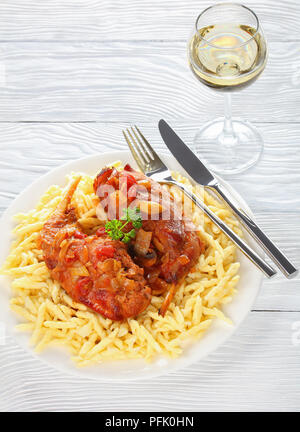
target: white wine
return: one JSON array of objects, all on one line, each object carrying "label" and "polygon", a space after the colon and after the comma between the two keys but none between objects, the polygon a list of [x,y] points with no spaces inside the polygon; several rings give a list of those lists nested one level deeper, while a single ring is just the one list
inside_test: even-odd
[{"label": "white wine", "polygon": [[266,43],[262,34],[258,32],[253,28],[245,25],[239,25],[226,23],[208,26],[201,29],[193,35],[188,45],[189,64],[196,77],[203,83],[216,89],[232,91],[248,85],[256,79],[264,69],[266,62],[267,52]]}]

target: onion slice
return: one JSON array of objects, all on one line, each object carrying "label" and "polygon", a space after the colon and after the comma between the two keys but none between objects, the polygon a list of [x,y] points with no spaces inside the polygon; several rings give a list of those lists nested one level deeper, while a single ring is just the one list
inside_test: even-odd
[{"label": "onion slice", "polygon": [[151,241],[152,236],[152,232],[143,230],[141,227],[137,233],[134,245],[134,250],[137,255],[141,257],[145,257],[149,249]]}]

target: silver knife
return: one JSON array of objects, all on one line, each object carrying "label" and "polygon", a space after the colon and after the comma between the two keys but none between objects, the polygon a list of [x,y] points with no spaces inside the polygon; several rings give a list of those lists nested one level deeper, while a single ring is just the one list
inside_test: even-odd
[{"label": "silver knife", "polygon": [[295,277],[298,271],[288,259],[270,239],[253,220],[250,216],[245,213],[232,199],[227,191],[214,175],[205,166],[199,159],[179,137],[174,131],[164,120],[159,120],[159,131],[166,145],[173,155],[194,181],[212,190],[218,194],[234,212],[242,224],[262,248],[265,252],[273,261],[287,278]]}]

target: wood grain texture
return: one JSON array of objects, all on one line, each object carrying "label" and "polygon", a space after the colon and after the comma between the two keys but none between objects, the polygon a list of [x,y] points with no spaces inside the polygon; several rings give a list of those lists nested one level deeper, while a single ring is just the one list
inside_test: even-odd
[{"label": "wood grain texture", "polygon": [[[51,0],[45,2],[36,0],[2,0],[0,6],[0,40],[40,40],[145,40],[163,39],[172,40],[185,40],[198,14],[207,7],[221,1],[217,0],[191,0],[187,1],[175,0],[133,0],[129,2],[125,0]],[[287,0],[283,1],[271,0],[243,0],[243,4],[247,5],[257,13],[269,40],[281,40],[283,34],[286,40],[299,40],[299,24],[298,20],[299,4],[298,0]]]},{"label": "wood grain texture", "polygon": [[[0,117],[2,121],[91,121],[114,122],[126,121],[147,122],[163,117],[172,121],[192,120],[197,125],[223,114],[223,95],[213,91],[197,81],[188,68],[185,43],[181,42],[150,43],[140,42],[70,43],[2,43],[0,49],[0,65],[3,76],[0,82]],[[284,43],[275,42],[270,44],[270,53],[267,68],[261,77],[251,86],[243,91],[235,93],[233,99],[233,113],[252,121],[272,122],[277,121],[298,121],[300,113],[300,53],[297,42]]]},{"label": "wood grain texture", "polygon": [[[300,346],[292,343],[292,323],[300,321],[300,313],[252,312],[231,339],[206,359],[178,372],[155,379],[126,383],[98,383],[63,375],[33,358],[10,340],[8,345],[0,346],[1,398],[1,410],[26,411],[127,411],[239,411],[250,410],[261,411],[268,410],[272,411],[299,410],[300,394],[300,375],[299,371],[300,353]],[[6,365],[10,365],[8,373],[3,373],[8,370]]]},{"label": "wood grain texture", "polygon": [[[185,44],[192,25],[199,11],[220,0],[142,0],[47,0],[1,0],[0,8],[0,212],[4,210],[16,195],[41,175],[67,161],[104,151],[125,149],[120,129],[132,123],[138,123],[157,150],[165,151],[156,127],[159,118],[164,117],[191,146],[194,134],[204,122],[223,114],[223,96],[209,90],[195,80],[187,66]],[[208,358],[184,370],[153,380],[122,384],[104,384],[65,376],[26,353],[10,337],[0,348],[0,411],[114,411],[179,410],[192,411],[242,410],[269,411],[300,410],[300,343],[292,344],[293,323],[300,321],[300,278],[289,281],[279,274],[275,279],[265,281],[252,311],[235,335]],[[296,264],[300,267],[300,75],[299,30],[300,2],[296,0],[242,0],[258,13],[269,43],[270,55],[266,70],[256,83],[233,97],[233,113],[255,122],[264,135],[265,151],[261,162],[249,172],[228,179],[251,206],[260,224]]]}]

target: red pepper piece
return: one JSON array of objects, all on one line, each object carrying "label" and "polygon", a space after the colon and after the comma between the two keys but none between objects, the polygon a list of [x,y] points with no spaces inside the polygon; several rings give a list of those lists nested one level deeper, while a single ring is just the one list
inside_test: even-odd
[{"label": "red pepper piece", "polygon": [[100,227],[96,232],[95,234],[99,237],[103,236],[103,234],[104,236],[106,232],[105,231],[105,227]]},{"label": "red pepper piece", "polygon": [[124,179],[123,181],[127,180],[127,192],[131,187],[132,186],[137,183],[136,180],[133,175],[130,174],[126,172],[124,172],[123,171],[122,176]]},{"label": "red pepper piece", "polygon": [[73,235],[75,238],[79,239],[83,239],[87,237],[87,235],[83,233],[78,230],[76,230]]},{"label": "red pepper piece", "polygon": [[107,258],[112,258],[114,257],[115,249],[112,245],[100,245],[96,250],[97,257],[100,258],[106,257]]},{"label": "red pepper piece", "polygon": [[124,167],[124,171],[130,171],[130,172],[134,171],[130,165],[131,164],[126,164]]}]

